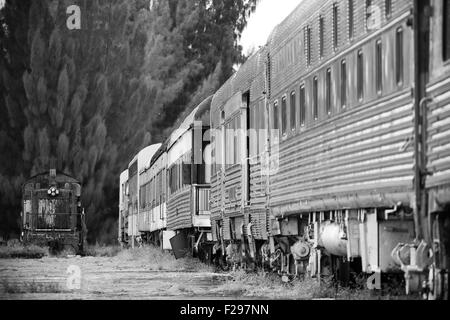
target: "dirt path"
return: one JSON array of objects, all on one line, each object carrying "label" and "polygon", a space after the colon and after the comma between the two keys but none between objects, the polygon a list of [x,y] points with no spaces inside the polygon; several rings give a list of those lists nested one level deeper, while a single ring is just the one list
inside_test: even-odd
[{"label": "dirt path", "polygon": [[[235,299],[240,297],[226,297],[214,289],[224,281],[226,275],[207,272],[190,272],[179,270],[160,271],[147,268],[145,263],[133,261],[118,261],[117,258],[76,257],[74,258],[45,258],[37,260],[5,259],[0,259],[0,299],[155,299]],[[76,274],[72,275],[67,272],[79,269],[81,273],[80,289],[77,289],[77,282],[69,281],[77,278]]]}]

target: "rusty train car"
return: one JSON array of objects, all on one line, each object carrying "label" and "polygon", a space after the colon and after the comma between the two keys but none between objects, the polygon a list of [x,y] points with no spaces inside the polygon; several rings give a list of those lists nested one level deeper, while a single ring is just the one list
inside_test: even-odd
[{"label": "rusty train car", "polygon": [[[209,129],[210,125],[210,108],[212,97],[209,97],[193,110],[188,116],[163,144],[153,145],[151,153],[140,153],[121,176],[120,205],[121,214],[119,219],[123,221],[124,214],[140,216],[137,227],[133,227],[133,218],[128,220],[128,232],[125,236],[126,227],[124,222],[119,229],[119,242],[134,245],[133,238],[146,243],[151,243],[164,249],[173,250],[177,257],[181,257],[190,251],[194,256],[198,256],[203,260],[210,260],[213,245],[211,233],[209,204],[210,182],[210,166],[208,161],[210,153]],[[140,169],[137,171],[132,168],[136,160],[141,161]],[[139,189],[133,190],[132,185],[139,185]],[[140,177],[137,182],[131,177]],[[125,208],[130,201],[127,213]],[[129,184],[129,191],[125,191]],[[130,231],[134,228],[135,232]]]},{"label": "rusty train car", "polygon": [[449,75],[449,6],[446,1],[303,1],[272,33],[266,46],[260,49],[214,96],[211,112],[211,125],[214,130],[211,218],[213,236],[230,262],[254,262],[264,264],[286,276],[306,274],[318,277],[332,273],[339,277],[347,277],[350,269],[370,273],[406,272],[407,292],[425,291],[429,297],[448,297],[448,231],[449,176],[448,137],[449,124],[447,99]]},{"label": "rusty train car", "polygon": [[65,249],[72,249],[77,253],[83,253],[86,243],[86,228],[84,211],[81,204],[81,185],[77,180],[70,176],[56,171],[53,169],[48,173],[39,174],[31,178],[24,184],[22,194],[21,231],[21,241],[25,244],[34,244],[42,246],[49,246],[52,250],[57,251]]},{"label": "rusty train car", "polygon": [[[330,274],[344,281],[349,278],[350,270],[367,274],[404,274],[407,293],[421,293],[429,299],[448,299],[448,288],[450,213],[450,4],[445,0],[328,0],[324,1],[304,0],[287,18],[274,29],[267,42],[215,93],[210,104],[210,129],[210,153],[211,163],[209,208],[213,250],[223,264],[270,268],[286,278],[307,275],[319,278]],[[167,212],[168,221],[181,221],[179,215],[189,211],[196,198],[168,195]]]}]

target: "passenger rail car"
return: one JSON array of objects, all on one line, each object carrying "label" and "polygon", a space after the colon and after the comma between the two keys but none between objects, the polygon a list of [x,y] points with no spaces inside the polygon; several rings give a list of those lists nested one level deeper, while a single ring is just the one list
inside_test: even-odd
[{"label": "passenger rail car", "polygon": [[145,223],[147,216],[147,212],[140,209],[140,180],[141,176],[140,174],[148,164],[153,156],[161,145],[160,143],[156,145],[152,145],[141,150],[130,163],[128,169],[128,216],[127,221],[128,225],[127,236],[129,240],[128,245],[134,246],[142,241],[141,233],[149,232],[149,225]]},{"label": "passenger rail car", "polygon": [[[421,291],[424,278],[430,279],[425,289],[430,296],[448,295],[448,229],[449,177],[447,99],[449,75],[449,6],[446,1],[356,1],[348,0],[319,2],[305,0],[272,33],[266,46],[250,59],[213,97],[211,124],[215,130],[213,157],[217,160],[212,179],[212,228],[215,240],[221,243],[222,251],[231,263],[253,261],[265,264],[285,275],[311,274],[318,277],[329,272],[345,279],[350,265],[355,269],[368,273],[405,271],[408,292]],[[261,144],[259,139],[240,135],[226,129],[267,129]],[[265,67],[258,64],[263,56]]]},{"label": "passenger rail car", "polygon": [[[351,270],[369,275],[375,273],[404,274],[407,293],[421,293],[428,298],[448,298],[450,211],[450,3],[446,0],[304,0],[287,18],[274,29],[266,44],[255,54],[207,101],[191,114],[179,130],[173,133],[167,144],[167,228],[193,236],[192,242],[199,243],[198,236],[211,228],[214,249],[223,265],[240,265],[251,268],[261,266],[276,271],[286,279],[308,275],[319,278],[328,274],[346,282]],[[211,145],[192,134],[195,121],[207,116],[210,107],[210,119],[201,120],[203,130],[211,125]],[[201,152],[209,153],[212,162],[210,176],[206,167],[192,166],[192,158]],[[193,168],[205,174],[201,179]]]},{"label": "passenger rail car", "polygon": [[128,234],[128,197],[129,193],[128,174],[128,168],[120,176],[119,199],[119,211],[118,232],[119,230],[118,236],[118,240],[120,245],[122,246],[129,241]]},{"label": "passenger rail car", "polygon": [[[211,219],[213,239],[220,244],[220,252],[227,257],[228,262],[237,262],[243,260],[246,251],[254,260],[257,254],[257,243],[268,240],[267,220],[268,214],[265,177],[262,173],[267,138],[265,129],[266,117],[265,98],[263,94],[265,87],[265,71],[266,51],[262,49],[247,61],[233,77],[229,79],[219,91],[214,96],[211,107],[211,125],[213,129],[212,146],[212,178]],[[247,237],[245,241],[240,241]]]},{"label": "passenger rail car", "polygon": [[131,162],[128,169],[121,174],[119,240],[126,244],[130,240],[134,246],[135,240],[140,242],[151,243],[164,249],[173,249],[176,254],[180,256],[189,251],[205,260],[210,260],[212,253],[212,245],[209,202],[210,186],[210,139],[209,134],[210,124],[210,107],[212,96],[204,101],[186,118],[178,129],[174,131],[165,143],[151,146],[141,151]]},{"label": "passenger rail car", "polygon": [[[413,7],[411,1],[367,1],[325,1],[318,5],[316,1],[306,1],[276,28],[268,42],[270,73],[270,90],[268,100],[270,111],[270,128],[280,132],[275,139],[271,136],[271,144],[276,146],[279,159],[277,173],[270,176],[270,200],[269,209],[273,218],[269,226],[275,238],[284,243],[276,261],[283,272],[290,273],[298,268],[301,251],[309,251],[309,263],[300,270],[319,276],[333,266],[338,266],[355,260],[356,268],[365,272],[391,272],[398,268],[389,254],[399,242],[409,242],[414,240],[414,227],[413,212],[415,208],[414,167],[414,101],[410,96],[414,81],[413,30],[409,24]],[[347,270],[339,267],[329,271]]]},{"label": "passenger rail car", "polygon": [[53,250],[73,249],[77,253],[82,253],[85,247],[86,235],[86,229],[84,211],[81,205],[81,185],[76,179],[52,169],[49,173],[45,173],[39,174],[31,178],[24,184],[22,194],[23,202],[23,206],[21,214],[21,241],[26,244],[30,243],[43,246],[48,246]]},{"label": "passenger rail car", "polygon": [[[144,222],[148,226],[149,230],[145,233],[145,237],[144,241],[164,248],[163,238],[164,232],[167,227],[167,150],[167,143],[163,143],[151,160],[149,164],[141,174],[141,202],[140,206],[141,210],[147,210],[146,218],[148,219]],[[170,248],[167,244],[165,248]]]},{"label": "passenger rail car", "polygon": [[212,252],[212,247],[206,245],[211,239],[210,208],[209,204],[210,192],[210,167],[208,163],[210,152],[210,139],[209,135],[210,123],[210,109],[212,97],[209,97],[199,105],[171,135],[167,148],[168,192],[167,201],[167,228],[176,232],[179,238],[179,250],[192,249],[194,254],[198,252],[200,243],[205,247],[201,254],[207,254],[206,259],[210,259]]}]

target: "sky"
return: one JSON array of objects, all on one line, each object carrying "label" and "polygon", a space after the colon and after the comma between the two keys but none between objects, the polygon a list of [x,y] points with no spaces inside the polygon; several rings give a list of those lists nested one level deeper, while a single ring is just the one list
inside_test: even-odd
[{"label": "sky", "polygon": [[284,20],[302,0],[261,0],[257,7],[255,12],[251,16],[248,22],[248,24],[242,35],[240,43],[243,47],[243,53],[246,54],[253,48],[258,49],[258,47],[264,45],[275,26]]}]

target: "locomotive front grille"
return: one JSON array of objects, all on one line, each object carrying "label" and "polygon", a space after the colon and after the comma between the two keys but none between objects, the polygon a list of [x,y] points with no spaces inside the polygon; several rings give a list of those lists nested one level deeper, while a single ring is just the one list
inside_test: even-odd
[{"label": "locomotive front grille", "polygon": [[44,232],[45,231],[51,231],[55,230],[60,231],[72,231],[76,217],[76,213],[70,213],[76,211],[71,201],[71,193],[64,190],[62,190],[59,196],[55,198],[49,197],[48,196],[45,191],[40,190],[35,193],[30,206],[26,206],[24,226],[28,229]]},{"label": "locomotive front grille", "polygon": [[61,231],[71,231],[72,221],[72,214],[68,213],[59,213],[55,214],[43,213],[28,213],[26,219],[29,225],[30,229],[37,231],[50,231],[54,230]]}]

